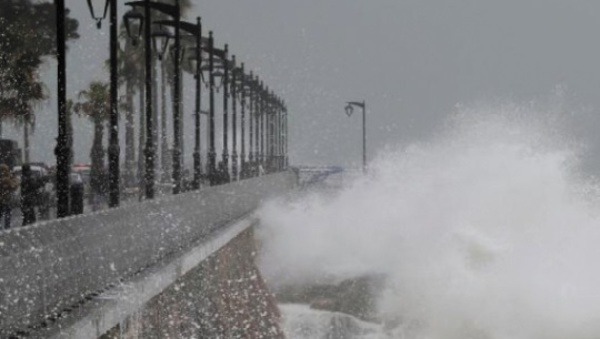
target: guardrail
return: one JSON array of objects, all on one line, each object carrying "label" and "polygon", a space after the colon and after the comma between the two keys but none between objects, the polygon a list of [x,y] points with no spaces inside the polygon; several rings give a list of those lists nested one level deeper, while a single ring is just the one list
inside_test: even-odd
[{"label": "guardrail", "polygon": [[15,229],[0,233],[0,337],[4,338],[18,332],[25,333],[89,298],[93,294],[113,284],[133,276],[163,259],[171,254],[180,253],[226,223],[242,216],[255,209],[261,201],[268,197],[285,193],[294,187],[297,182],[296,176],[290,172],[283,172],[183,194],[149,201],[87,215],[72,217]]}]

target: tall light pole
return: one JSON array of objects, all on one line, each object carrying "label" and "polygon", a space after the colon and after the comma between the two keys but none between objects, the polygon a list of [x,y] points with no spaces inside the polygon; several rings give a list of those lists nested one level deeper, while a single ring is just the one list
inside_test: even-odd
[{"label": "tall light pole", "polygon": [[261,89],[262,89],[260,97],[260,113],[259,117],[260,131],[260,164],[263,170],[263,175],[265,168],[265,141],[266,137],[265,128],[265,121],[266,109],[265,111],[266,103],[266,93],[268,92],[268,88],[265,88],[261,80]]},{"label": "tall light pole", "polygon": [[282,134],[283,130],[282,125],[283,127],[282,120],[282,103],[280,98],[277,98],[277,170],[282,172],[283,168],[283,141]]},{"label": "tall light pole", "polygon": [[261,156],[260,145],[260,140],[261,136],[260,131],[260,122],[261,106],[262,86],[262,82],[259,82],[259,78],[256,76],[255,98],[254,102],[255,128],[255,144],[254,148],[255,152],[255,166],[254,171],[255,171],[254,175],[257,176],[259,175],[259,169]]},{"label": "tall light pole", "polygon": [[237,182],[238,178],[238,170],[237,137],[237,74],[239,70],[236,67],[236,56],[233,54],[231,62],[231,83],[232,109],[232,153],[231,157],[232,163],[232,180]]},{"label": "tall light pole", "polygon": [[216,185],[216,159],[215,136],[215,115],[214,89],[215,85],[214,66],[214,56],[215,56],[213,32],[210,30],[208,43],[209,55],[209,141],[208,164],[208,173],[210,185]]},{"label": "tall light pole", "polygon": [[[145,56],[146,90],[146,129],[147,133],[146,137],[145,160],[145,194],[147,199],[153,199],[155,195],[155,189],[154,185],[155,175],[154,165],[156,152],[153,140],[153,123],[154,125],[152,110],[152,67],[151,63],[152,53],[151,39],[152,27],[152,23],[151,10],[153,9],[168,15],[175,19],[175,58],[174,62],[175,66],[175,90],[173,103],[174,107],[174,147],[173,156],[174,160],[173,167],[173,177],[175,182],[174,193],[179,193],[181,188],[181,155],[179,131],[180,131],[181,84],[180,80],[180,32],[179,25],[181,16],[179,0],[175,0],[175,5],[153,2],[149,0],[127,2],[126,5],[133,7],[144,7],[144,15],[142,19],[144,26]],[[128,19],[140,18],[126,15],[125,20],[127,26],[129,26]]]},{"label": "tall light pole", "polygon": [[108,8],[110,9],[110,90],[109,145],[108,149],[109,161],[109,207],[117,207],[120,202],[120,166],[119,157],[120,153],[119,140],[119,133],[118,92],[118,33],[117,10],[117,0],[104,0],[104,9],[102,17],[96,14],[102,12],[102,8],[96,7],[101,5],[102,0],[87,0],[88,5],[92,18],[97,21],[97,26],[100,30],[102,21],[106,16]]},{"label": "tall light pole", "polygon": [[[202,64],[202,50],[203,40],[208,44],[208,39],[202,39],[202,31],[201,18],[197,16],[196,24],[183,21],[158,21],[157,24],[174,27],[184,31],[190,34],[196,38],[196,46],[195,55],[189,60],[193,60],[195,65],[195,138],[193,158],[194,162],[194,177],[192,185],[193,189],[200,189],[201,167],[200,142],[201,138],[200,131],[201,101],[201,74],[203,65]],[[177,182],[175,178],[175,170],[174,173],[174,180]]]},{"label": "tall light pole", "polygon": [[287,171],[289,164],[289,150],[288,146],[289,144],[289,132],[288,127],[289,129],[288,121],[289,117],[288,116],[288,111],[287,106],[284,102],[284,145],[285,143],[284,150],[284,167]]},{"label": "tall light pole", "polygon": [[240,103],[241,109],[240,116],[241,124],[241,150],[240,161],[241,173],[240,177],[245,180],[246,176],[246,132],[246,93],[247,93],[244,69],[245,67],[244,63],[241,63],[241,67],[239,71],[239,81],[241,101]]},{"label": "tall light pole", "polygon": [[366,105],[365,101],[361,102],[348,102],[345,108],[346,114],[350,117],[353,113],[355,106],[362,108],[362,128],[363,150],[363,172],[366,173],[367,163],[367,157],[366,152],[367,154],[366,143],[367,140],[366,135]]},{"label": "tall light pole", "polygon": [[273,172],[276,170],[275,167],[275,125],[276,111],[274,97],[274,92],[268,93],[267,108],[267,119],[268,135],[267,144],[268,146],[267,151],[268,155],[267,160],[267,167],[269,172]]},{"label": "tall light pole", "polygon": [[117,0],[110,0],[110,101],[111,101],[109,144],[108,150],[109,158],[109,207],[117,207],[120,203],[120,160],[119,133],[118,91],[118,38],[117,5]]},{"label": "tall light pole", "polygon": [[219,184],[218,183],[216,164],[215,130],[215,79],[217,75],[215,71],[217,67],[215,57],[219,57],[222,63],[222,67],[226,67],[227,63],[225,56],[225,51],[220,49],[214,48],[214,41],[213,32],[209,30],[209,36],[207,42],[207,47],[202,49],[208,52],[209,55],[208,60],[208,67],[202,67],[202,70],[207,70],[209,78],[209,118],[208,116],[209,124],[209,139],[208,162],[208,178],[211,186]]},{"label": "tall light pole", "polygon": [[255,84],[254,75],[251,70],[248,81],[249,96],[248,109],[249,141],[248,145],[249,150],[248,161],[248,166],[247,171],[248,177],[252,177],[253,173],[254,161],[255,161],[254,152],[254,116],[256,113],[255,107],[256,97],[256,88]]},{"label": "tall light pole", "polygon": [[57,77],[58,126],[58,131],[57,144],[55,149],[55,153],[57,165],[57,217],[62,218],[69,215],[69,180],[71,149],[69,146],[68,125],[66,108],[66,47],[65,24],[65,5],[64,0],[55,0],[56,14],[57,44],[57,60],[58,64]]},{"label": "tall light pole", "polygon": [[229,173],[229,161],[228,138],[228,129],[229,125],[228,116],[229,87],[229,72],[230,66],[227,60],[228,50],[228,46],[226,43],[224,48],[223,69],[222,81],[223,91],[223,152],[222,157],[223,169],[221,183],[228,183],[230,178]]}]

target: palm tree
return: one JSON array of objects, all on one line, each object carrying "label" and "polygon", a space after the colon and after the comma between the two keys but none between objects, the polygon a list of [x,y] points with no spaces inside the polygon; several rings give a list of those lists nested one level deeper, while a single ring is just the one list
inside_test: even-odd
[{"label": "palm tree", "polygon": [[[54,12],[54,5],[50,3],[40,3],[29,0],[11,1],[2,1],[0,5],[0,26],[2,30],[0,37],[0,122],[8,121],[23,127],[25,160],[29,162],[29,134],[33,129],[35,121],[34,110],[40,103],[47,99],[47,92],[39,76],[38,70],[44,62],[43,56],[54,55],[56,47],[55,34],[48,34],[56,28]],[[78,22],[68,16],[65,21],[67,32],[66,39],[75,39],[79,37],[77,33]]]},{"label": "palm tree", "polygon": [[104,129],[110,113],[110,100],[109,83],[95,81],[90,83],[89,88],[80,92],[78,96],[79,101],[73,105],[73,111],[80,116],[84,116],[90,119],[94,125],[94,129],[93,142],[90,155],[91,159],[91,170],[90,175],[92,183],[101,181],[102,176],[105,172],[105,160],[104,162],[105,150],[103,144]]},{"label": "palm tree", "polygon": [[8,70],[3,74],[6,78],[0,90],[0,119],[12,121],[15,124],[23,127],[24,154],[25,162],[30,162],[29,152],[30,150],[29,133],[33,128],[35,123],[34,108],[47,98],[46,90],[37,73],[37,70],[41,63],[41,58],[30,53],[23,53],[14,60],[14,67]]}]

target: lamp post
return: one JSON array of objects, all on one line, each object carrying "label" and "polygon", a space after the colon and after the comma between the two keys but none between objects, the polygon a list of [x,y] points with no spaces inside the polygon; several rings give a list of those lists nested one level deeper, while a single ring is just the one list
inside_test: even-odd
[{"label": "lamp post", "polygon": [[216,88],[215,83],[215,78],[220,75],[223,82],[223,74],[218,74],[214,71],[217,68],[215,56],[220,57],[221,61],[220,69],[226,64],[225,57],[225,51],[220,49],[214,48],[214,40],[212,31],[209,31],[208,47],[204,48],[209,54],[208,63],[209,63],[208,68],[202,66],[202,70],[207,70],[209,74],[209,140],[208,163],[208,177],[211,186],[218,184],[217,176],[216,161],[215,134],[215,97],[214,93]]},{"label": "lamp post", "polygon": [[109,207],[115,207],[119,206],[120,200],[120,165],[119,158],[120,154],[119,139],[119,133],[118,92],[118,33],[117,10],[117,0],[105,0],[103,16],[96,15],[101,0],[87,0],[92,18],[97,21],[97,26],[100,30],[102,21],[106,16],[108,8],[110,7],[110,115],[109,122],[110,126],[108,151],[109,159]]},{"label": "lamp post", "polygon": [[248,109],[249,109],[248,115],[249,133],[249,154],[248,159],[249,163],[248,176],[252,177],[252,169],[254,165],[254,125],[254,116],[256,113],[255,109],[256,95],[256,90],[253,72],[251,70],[249,77],[248,85],[249,95]]},{"label": "lamp post", "polygon": [[[142,26],[143,26],[145,65],[145,102],[146,134],[144,153],[144,167],[145,171],[144,176],[144,189],[146,199],[153,199],[155,195],[154,180],[154,164],[155,152],[152,137],[153,116],[152,97],[152,71],[151,60],[152,56],[151,35],[151,13],[150,0],[144,0],[126,4],[132,6],[144,6],[144,14],[136,12],[130,11],[125,14],[123,19],[125,23],[127,32],[135,45],[142,34]],[[136,35],[132,30],[133,26],[132,21],[139,21],[139,30]]]},{"label": "lamp post", "polygon": [[284,165],[285,169],[287,169],[289,165],[289,129],[288,131],[289,125],[289,115],[287,107],[288,106],[284,104],[284,112],[285,116],[284,127],[285,139],[284,137],[285,146],[284,150],[285,158]]},{"label": "lamp post", "polygon": [[224,48],[223,69],[222,83],[223,91],[223,149],[222,160],[223,166],[221,175],[223,176],[222,183],[229,183],[229,162],[228,139],[228,129],[229,125],[228,118],[228,111],[229,89],[229,70],[230,66],[227,60],[228,50],[228,46],[226,43]]},{"label": "lamp post", "polygon": [[350,117],[353,113],[354,107],[358,107],[362,108],[362,122],[363,156],[363,172],[366,173],[367,162],[366,153],[366,116],[366,105],[365,101],[361,102],[348,102],[345,108],[346,114]]},{"label": "lamp post", "polygon": [[209,144],[208,161],[209,173],[208,173],[210,185],[216,185],[216,160],[215,137],[214,100],[214,43],[213,32],[209,31],[209,40],[208,44],[209,54]]},{"label": "lamp post", "polygon": [[68,125],[66,107],[66,47],[65,24],[65,5],[64,0],[55,0],[56,13],[57,45],[57,59],[58,63],[57,72],[57,91],[58,113],[58,131],[57,144],[55,149],[55,153],[57,165],[57,217],[62,218],[69,215],[69,164],[71,156],[71,149],[69,146]]},{"label": "lamp post", "polygon": [[282,111],[280,98],[277,98],[276,101],[276,160],[277,164],[276,164],[278,172],[282,170],[282,137],[281,139],[282,133],[282,126],[281,113]]},{"label": "lamp post", "polygon": [[263,83],[261,80],[261,87],[263,90],[261,94],[260,107],[260,157],[261,166],[264,174],[266,167],[266,147],[265,147],[267,135],[266,130],[266,119],[267,109],[266,111],[267,103],[268,87],[263,87]]},{"label": "lamp post", "polygon": [[260,116],[262,112],[261,104],[262,100],[262,91],[263,93],[262,85],[262,81],[259,82],[258,77],[256,78],[257,84],[255,104],[255,166],[256,164],[255,172],[255,176],[260,174],[259,168],[261,159],[261,150],[260,146],[261,140],[261,131]]},{"label": "lamp post", "polygon": [[[151,61],[152,53],[150,43],[152,26],[151,9],[156,10],[174,18],[176,23],[175,28],[175,52],[176,56],[180,56],[180,33],[179,24],[181,16],[179,0],[175,0],[175,5],[153,2],[149,0],[127,2],[126,5],[133,7],[144,7],[144,16],[142,20],[144,24],[145,57],[146,83],[146,129],[147,133],[146,137],[145,160],[145,191],[147,199],[153,199],[155,195],[154,181],[155,177],[154,169],[155,155],[153,136],[152,91],[152,68]],[[180,78],[180,58],[176,57],[174,61],[175,67],[175,73],[174,110],[173,114],[174,118],[174,145],[173,156],[174,160],[173,165],[173,177],[175,182],[174,193],[179,193],[181,186],[180,136],[180,124],[181,90],[179,78]],[[127,28],[129,19],[134,19],[134,15],[126,16],[125,19]]]},{"label": "lamp post", "polygon": [[194,190],[200,189],[201,174],[202,176],[201,151],[201,92],[202,70],[202,46],[203,42],[202,33],[201,18],[197,16],[197,22],[195,25],[187,22],[180,22],[180,28],[196,37],[196,46],[195,55],[189,59],[194,61],[195,69],[195,137],[193,158],[194,164],[194,174],[192,186]]},{"label": "lamp post", "polygon": [[237,74],[239,70],[236,67],[236,56],[233,54],[231,62],[231,82],[232,110],[232,153],[231,157],[232,163],[231,171],[232,175],[232,180],[237,182],[238,178],[238,174],[237,135]]},{"label": "lamp post", "polygon": [[275,169],[274,163],[275,155],[275,118],[274,93],[272,92],[268,94],[267,107],[267,131],[268,129],[267,150],[268,155],[267,158],[267,166],[268,172],[273,172]]},{"label": "lamp post", "polygon": [[278,110],[279,116],[279,157],[280,155],[279,164],[279,168],[281,172],[285,169],[285,165],[284,160],[285,162],[284,141],[284,104],[282,99],[280,99],[279,102],[279,112]]},{"label": "lamp post", "polygon": [[[174,27],[184,31],[196,38],[196,44],[195,55],[189,59],[195,64],[195,118],[195,137],[193,158],[194,162],[194,176],[192,186],[193,189],[199,189],[202,170],[200,148],[201,132],[201,118],[201,90],[202,55],[202,45],[208,43],[208,39],[202,39],[202,31],[201,18],[197,16],[196,24],[183,21],[170,21],[166,20],[162,21],[157,21],[156,23],[161,25]],[[174,167],[173,175],[174,174],[173,178],[177,186],[177,182],[181,183],[181,170],[179,170],[179,181],[175,177],[176,172]],[[181,150],[181,146],[177,149]]]},{"label": "lamp post", "polygon": [[277,173],[278,169],[277,161],[278,163],[278,140],[277,136],[278,130],[277,125],[278,121],[277,106],[277,98],[274,93],[271,99],[272,101],[272,112],[271,110],[272,118],[272,142],[271,149],[272,147],[271,161],[272,171]]},{"label": "lamp post", "polygon": [[246,135],[245,131],[246,127],[246,85],[244,69],[244,63],[241,63],[241,66],[239,70],[239,77],[240,99],[240,103],[241,109],[240,116],[241,132],[240,141],[241,145],[240,160],[240,178],[245,180],[246,172]]}]

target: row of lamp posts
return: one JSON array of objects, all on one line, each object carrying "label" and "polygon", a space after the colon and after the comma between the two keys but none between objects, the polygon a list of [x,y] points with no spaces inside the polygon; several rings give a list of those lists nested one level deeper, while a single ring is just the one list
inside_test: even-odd
[{"label": "row of lamp posts", "polygon": [[[194,124],[195,133],[193,158],[194,170],[192,188],[199,189],[203,178],[207,178],[211,185],[215,185],[268,173],[285,170],[288,166],[287,153],[287,105],[278,97],[252,72],[246,73],[244,63],[237,65],[235,55],[230,58],[227,44],[223,49],[215,48],[212,31],[207,38],[203,37],[200,17],[193,23],[182,21],[179,0],[175,0],[174,5],[146,0],[125,3],[132,8],[123,17],[127,33],[134,43],[143,36],[145,52],[145,120],[146,136],[144,154],[144,190],[146,199],[153,199],[155,195],[155,166],[156,152],[152,136],[154,121],[152,101],[152,46],[161,59],[169,46],[169,41],[173,39],[174,84],[173,115],[174,140],[173,149],[173,194],[182,192],[182,158],[181,65],[183,56],[181,42],[181,30],[195,38],[196,45],[194,53],[189,59],[195,69],[195,101]],[[87,0],[90,11],[99,28],[110,11],[110,119],[109,148],[109,207],[118,206],[120,194],[118,102],[118,81],[117,58],[118,43],[117,28],[117,0]],[[69,182],[70,162],[72,151],[69,146],[68,117],[66,109],[65,7],[64,0],[54,0],[57,14],[58,104],[58,137],[55,152],[57,160],[57,214],[59,218],[69,215]],[[223,152],[218,166],[215,142],[215,90],[217,77],[223,90]],[[208,148],[208,173],[203,175],[201,159],[201,114],[208,114],[209,143]],[[209,112],[202,111],[202,78],[208,73],[209,103]],[[157,11],[170,16],[172,20],[152,21],[152,11]],[[229,164],[229,127],[232,127],[232,137],[231,172]],[[239,125],[241,134],[240,138],[241,154],[237,154],[238,138],[237,131]],[[232,124],[229,123],[229,106],[231,102]],[[153,33],[153,25],[159,25],[161,29]],[[173,27],[173,34],[165,28]],[[241,111],[238,124],[238,107]],[[249,130],[246,139],[246,126]]]}]

